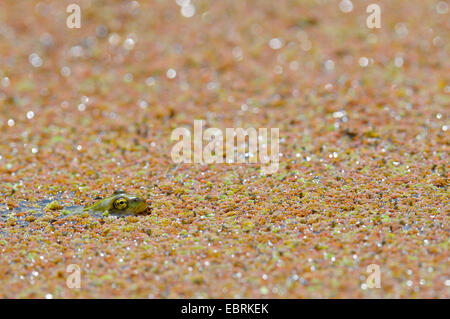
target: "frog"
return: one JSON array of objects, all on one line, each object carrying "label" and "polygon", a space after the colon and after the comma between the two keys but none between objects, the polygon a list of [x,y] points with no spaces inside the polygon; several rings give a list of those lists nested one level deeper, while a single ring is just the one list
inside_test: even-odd
[{"label": "frog", "polygon": [[143,199],[137,196],[133,195],[121,190],[116,190],[111,196],[104,199],[100,200],[92,205],[84,208],[83,211],[88,212],[97,213],[101,213],[105,216],[111,215],[116,216],[130,216],[142,214],[148,211],[148,207],[147,202]]}]

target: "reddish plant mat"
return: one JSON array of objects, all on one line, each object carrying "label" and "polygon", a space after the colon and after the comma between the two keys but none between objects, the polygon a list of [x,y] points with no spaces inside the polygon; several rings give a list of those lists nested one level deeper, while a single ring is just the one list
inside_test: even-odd
[{"label": "reddish plant mat", "polygon": [[[435,1],[376,1],[382,8],[382,29],[371,30],[365,27],[365,6],[353,0],[353,12],[342,13],[336,1],[214,1],[194,1],[195,15],[186,19],[175,1],[110,2],[81,1],[82,29],[65,28],[65,6],[57,1],[4,1],[0,2],[0,298],[102,298],[265,297],[396,298],[401,297],[448,298],[449,274],[448,233],[448,168],[449,42],[449,13]],[[271,176],[260,175],[260,165],[215,164],[175,165],[170,157],[172,129],[185,126],[192,128],[194,119],[205,119],[207,127],[276,127],[280,129],[280,170]],[[116,189],[123,189],[147,199],[153,208],[150,215],[124,218],[96,218],[87,214],[65,215],[64,208],[91,204],[96,196],[109,196]],[[367,265],[380,265],[381,289],[367,289]],[[81,267],[81,289],[69,289],[66,284],[70,263]],[[177,70],[174,78],[166,77],[169,69]]]}]

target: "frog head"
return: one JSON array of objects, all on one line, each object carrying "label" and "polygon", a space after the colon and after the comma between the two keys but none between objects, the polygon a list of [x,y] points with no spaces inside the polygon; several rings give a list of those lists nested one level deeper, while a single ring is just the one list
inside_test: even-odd
[{"label": "frog head", "polygon": [[88,211],[100,213],[106,213],[117,216],[137,215],[145,212],[148,206],[145,200],[137,196],[129,194],[123,191],[115,191],[112,196],[104,199],[97,202],[91,206],[84,208],[85,211]]}]

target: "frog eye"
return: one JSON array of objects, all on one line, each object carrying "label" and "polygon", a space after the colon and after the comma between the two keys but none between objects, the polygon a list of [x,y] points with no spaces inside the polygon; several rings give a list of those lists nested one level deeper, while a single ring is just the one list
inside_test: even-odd
[{"label": "frog eye", "polygon": [[128,206],[128,202],[126,198],[121,197],[117,199],[116,199],[113,204],[114,208],[119,209],[117,210],[122,210],[127,208]]}]

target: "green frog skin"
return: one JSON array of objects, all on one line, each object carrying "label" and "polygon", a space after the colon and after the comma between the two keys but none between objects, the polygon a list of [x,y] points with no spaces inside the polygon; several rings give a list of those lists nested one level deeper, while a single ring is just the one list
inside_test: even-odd
[{"label": "green frog skin", "polygon": [[138,215],[143,213],[147,211],[148,204],[145,200],[134,195],[130,195],[123,191],[115,191],[112,196],[101,200],[88,207],[87,207],[82,210],[95,213],[103,213],[103,215],[128,216]]}]

